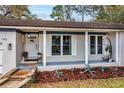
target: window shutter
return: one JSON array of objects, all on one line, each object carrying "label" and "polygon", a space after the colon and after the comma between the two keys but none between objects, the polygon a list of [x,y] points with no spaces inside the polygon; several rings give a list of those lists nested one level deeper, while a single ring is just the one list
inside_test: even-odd
[{"label": "window shutter", "polygon": [[72,55],[75,56],[77,55],[77,39],[76,35],[72,35]]},{"label": "window shutter", "polygon": [[46,41],[47,39],[46,44],[46,48],[47,46],[46,51],[47,56],[51,56],[52,49],[51,45],[52,47],[52,35],[47,34],[46,39],[47,37]]}]

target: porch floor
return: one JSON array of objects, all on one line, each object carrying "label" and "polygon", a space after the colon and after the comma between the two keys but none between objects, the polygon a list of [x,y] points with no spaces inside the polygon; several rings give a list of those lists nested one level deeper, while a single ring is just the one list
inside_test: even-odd
[{"label": "porch floor", "polygon": [[[80,68],[85,66],[84,63],[85,65],[85,61],[69,61],[71,62],[67,61],[65,62],[47,62],[45,67],[44,65],[43,67],[43,63],[36,63],[31,65],[23,64],[22,64],[16,68],[23,69],[30,69],[32,67],[37,67],[38,71],[50,71],[58,69],[67,69],[76,68]],[[116,62],[115,61],[113,62],[104,61],[98,60],[91,60],[93,61],[89,61],[89,64],[92,66],[117,66]]]},{"label": "porch floor", "polygon": [[[85,64],[85,61],[66,61],[64,62],[48,62],[47,61],[46,66],[54,66],[67,65],[76,65]],[[96,64],[101,63],[99,64],[105,63],[109,63],[109,61],[95,60],[91,60],[90,59],[89,64]],[[43,63],[39,63],[39,64],[36,65],[38,66],[43,66]],[[113,63],[115,63],[115,61],[110,62]]]}]

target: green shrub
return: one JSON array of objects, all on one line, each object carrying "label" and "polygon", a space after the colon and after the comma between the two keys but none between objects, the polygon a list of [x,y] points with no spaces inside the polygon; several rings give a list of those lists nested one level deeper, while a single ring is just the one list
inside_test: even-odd
[{"label": "green shrub", "polygon": [[107,67],[100,66],[99,69],[101,72],[105,72],[107,69]]},{"label": "green shrub", "polygon": [[56,76],[59,80],[59,78],[64,76],[64,73],[62,71],[56,70],[54,76]]},{"label": "green shrub", "polygon": [[89,73],[93,76],[96,76],[94,75],[95,73],[95,72],[94,68],[89,65],[90,64],[85,64],[85,67],[81,69],[81,72],[80,73],[86,74],[84,73]]}]

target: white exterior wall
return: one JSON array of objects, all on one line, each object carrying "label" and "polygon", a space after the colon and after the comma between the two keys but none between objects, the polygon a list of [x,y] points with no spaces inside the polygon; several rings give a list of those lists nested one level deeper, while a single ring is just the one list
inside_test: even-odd
[{"label": "white exterior wall", "polygon": [[[52,56],[51,53],[52,49],[51,51],[52,40],[51,36],[53,36],[51,34],[47,34],[46,41],[46,48],[47,46],[46,50],[47,54],[47,59],[46,57],[47,62],[56,62],[71,61],[84,61],[85,49],[84,51],[85,45],[84,39],[85,39],[84,35],[75,35],[73,39],[76,39],[71,41],[76,44],[74,44],[75,46],[75,48],[73,47],[71,48],[76,50],[73,50],[73,52],[77,52],[72,54],[74,55],[70,55],[66,56],[64,55],[56,56]],[[41,33],[39,36],[39,52],[43,53],[43,36]],[[73,38],[73,35],[72,36]]]},{"label": "white exterior wall", "polygon": [[[0,69],[1,69],[0,72],[1,70],[3,75],[4,74],[12,69],[16,67],[16,32],[5,32],[3,29],[0,33],[0,42],[4,43],[3,44],[3,50],[2,59],[3,57],[2,63]],[[12,50],[8,50],[8,44],[11,43],[12,45]]]},{"label": "white exterior wall", "polygon": [[[100,58],[103,57],[103,54],[90,54],[90,36],[95,36],[95,35],[88,35],[88,49],[89,51],[88,51],[88,60],[90,61],[90,60],[103,60]],[[105,35],[102,35],[103,36],[103,39]],[[103,45],[105,45],[103,44]],[[104,50],[104,49],[103,50]],[[104,52],[104,51],[103,52]]]},{"label": "white exterior wall", "polygon": [[[72,48],[72,52],[76,52],[77,53],[72,53],[72,55],[66,55],[68,56],[64,55],[56,56],[52,56],[50,52],[51,50],[51,45],[52,41],[51,43],[52,40],[50,39],[51,37],[50,36],[52,35],[47,35],[47,62],[56,62],[71,61],[83,61],[86,59],[84,57],[85,53],[85,49],[84,51],[85,45],[84,39],[85,39],[84,35],[75,35],[74,39],[73,40],[72,38],[72,43],[76,43],[71,45],[74,46],[75,44],[75,48],[76,49]],[[71,37],[73,38],[73,36]]]},{"label": "white exterior wall", "polygon": [[91,56],[90,51],[90,36],[89,36],[88,40],[89,38],[88,42],[89,40],[88,44],[89,43],[88,45],[89,51],[88,59],[91,60],[102,60],[102,58],[104,55],[105,49],[108,44],[109,44],[108,40],[104,39],[107,38],[109,38],[112,44],[112,59],[115,60],[116,60],[116,33],[115,32],[111,32],[107,35],[102,35],[103,37],[103,54],[92,54]]},{"label": "white exterior wall", "polygon": [[[85,36],[83,35],[72,35],[72,37],[74,36],[76,37],[72,39],[72,42],[76,42],[75,41],[77,42],[73,45],[76,45],[76,48],[71,47],[73,48],[72,49],[76,52],[75,55],[69,55],[65,56],[65,55],[56,56],[52,56],[51,53],[52,49],[51,51],[52,39],[52,34],[47,34],[46,41],[46,45],[47,49],[46,47],[47,57],[47,62],[60,62],[69,61],[67,62],[76,61],[85,61]],[[115,33],[111,33],[107,36],[108,35],[102,35],[105,37],[103,38],[108,37],[109,37],[112,43],[113,47],[113,54],[112,56],[115,61],[115,55],[116,57],[115,50],[116,45],[115,47],[116,43],[115,42]],[[100,54],[90,55],[90,53],[89,51],[88,60],[102,60],[103,54]],[[39,52],[43,53],[43,36],[41,33],[39,36]],[[90,43],[88,43],[88,48],[90,48],[90,44],[89,46]],[[104,48],[106,47],[103,43],[103,48]],[[105,51],[105,49],[102,50]],[[103,41],[104,43],[104,40]]]},{"label": "white exterior wall", "polygon": [[39,52],[43,53],[43,35],[41,34],[39,34]]},{"label": "white exterior wall", "polygon": [[17,66],[21,64],[20,63],[22,60],[23,48],[24,44],[23,35],[22,34],[17,32],[16,35],[16,64]]},{"label": "white exterior wall", "polygon": [[111,41],[112,45],[112,59],[115,60],[116,60],[116,32],[112,32],[110,33],[109,33],[108,37]]},{"label": "white exterior wall", "polygon": [[120,66],[124,66],[124,32],[119,32],[119,64]]}]

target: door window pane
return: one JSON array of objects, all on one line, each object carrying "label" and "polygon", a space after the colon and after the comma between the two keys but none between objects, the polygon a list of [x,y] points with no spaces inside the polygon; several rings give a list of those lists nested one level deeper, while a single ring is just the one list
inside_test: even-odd
[{"label": "door window pane", "polygon": [[61,46],[61,37],[57,35],[56,36],[52,36],[52,55],[60,55],[61,53],[61,48],[60,50]]},{"label": "door window pane", "polygon": [[97,40],[98,44],[98,48],[97,46],[98,54],[102,54],[103,50],[102,52],[102,36],[98,36],[98,40],[97,38],[98,42]]},{"label": "door window pane", "polygon": [[96,44],[95,40],[95,36],[90,36],[90,54],[95,54],[96,50],[95,45]]},{"label": "door window pane", "polygon": [[63,55],[71,55],[71,36],[63,36]]}]

